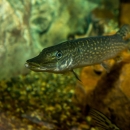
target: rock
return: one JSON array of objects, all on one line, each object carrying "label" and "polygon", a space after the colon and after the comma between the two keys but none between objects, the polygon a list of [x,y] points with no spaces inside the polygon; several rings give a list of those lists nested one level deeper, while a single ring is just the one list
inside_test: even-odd
[{"label": "rock", "polygon": [[[118,63],[116,63],[112,60],[109,61],[111,65],[111,71],[108,73],[102,68],[99,66],[95,66],[85,67],[82,71],[81,76],[81,80],[83,85],[82,87],[86,90],[85,92],[87,93],[83,93],[83,91],[78,89],[78,101],[80,101],[79,105],[84,111],[88,111],[83,107],[85,107],[85,103],[103,113],[104,114],[114,123],[121,129],[129,130],[130,126],[129,122],[130,118],[130,112],[129,114],[130,106],[130,94],[129,89],[130,91],[130,84],[129,86],[130,80],[129,82],[130,76],[130,54],[127,52],[125,51],[120,55],[123,56],[121,61]],[[80,93],[81,91],[81,95]]]},{"label": "rock", "polygon": [[[53,45],[54,45],[67,39],[68,35],[72,34],[81,33],[81,34],[85,33],[84,30],[85,26],[88,26],[86,23],[85,19],[94,8],[98,7],[99,3],[94,3],[89,1],[83,0],[81,1],[77,0],[73,0],[73,4],[68,0],[67,1],[65,0],[62,1],[58,0],[48,0],[50,1],[46,1],[46,3],[39,6],[38,5],[39,10],[37,10],[37,4],[35,3],[33,3],[31,13],[32,11],[32,14],[30,18],[30,26],[35,42],[39,43],[40,47],[39,46],[40,49],[46,47]],[[43,22],[39,22],[39,19],[42,19]],[[89,5],[89,8],[86,8],[86,5]]]},{"label": "rock", "polygon": [[120,17],[119,20],[120,20],[120,24],[123,24],[121,25],[126,24],[130,24],[129,9],[130,11],[130,3],[121,3]]},{"label": "rock", "polygon": [[0,79],[4,78],[8,78],[12,76],[16,76],[18,74],[23,72],[24,69],[25,71],[24,64],[27,58],[28,57],[32,54],[31,43],[29,38],[30,36],[29,32],[28,25],[24,23],[23,17],[25,16],[23,13],[18,10],[17,11],[13,9],[11,5],[5,0],[1,0],[3,1],[0,1],[0,23],[0,61],[1,72],[0,70]]}]

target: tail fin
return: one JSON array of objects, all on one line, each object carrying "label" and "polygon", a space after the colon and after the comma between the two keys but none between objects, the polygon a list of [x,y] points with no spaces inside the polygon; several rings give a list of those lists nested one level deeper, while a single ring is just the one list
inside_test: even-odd
[{"label": "tail fin", "polygon": [[125,25],[124,24],[116,34],[121,36],[123,39],[127,38],[127,37],[130,33],[130,25],[126,24]]},{"label": "tail fin", "polygon": [[120,128],[119,128],[114,124],[112,123],[110,119],[109,119],[103,114],[95,109],[91,108],[87,109],[89,110],[88,113],[88,115],[93,119],[91,121],[94,126],[98,127],[98,129],[105,130],[120,130]]}]

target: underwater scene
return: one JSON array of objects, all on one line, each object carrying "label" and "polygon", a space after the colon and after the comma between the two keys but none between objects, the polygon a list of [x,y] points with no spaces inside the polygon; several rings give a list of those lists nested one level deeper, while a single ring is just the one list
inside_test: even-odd
[{"label": "underwater scene", "polygon": [[0,83],[0,130],[130,130],[130,0],[0,0]]}]

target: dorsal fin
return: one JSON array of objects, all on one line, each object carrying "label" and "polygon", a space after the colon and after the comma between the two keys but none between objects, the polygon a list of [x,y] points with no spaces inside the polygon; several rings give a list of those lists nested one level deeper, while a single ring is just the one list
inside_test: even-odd
[{"label": "dorsal fin", "polygon": [[126,24],[122,26],[119,30],[119,32],[118,30],[116,34],[121,36],[123,39],[127,37],[130,33],[130,25]]}]

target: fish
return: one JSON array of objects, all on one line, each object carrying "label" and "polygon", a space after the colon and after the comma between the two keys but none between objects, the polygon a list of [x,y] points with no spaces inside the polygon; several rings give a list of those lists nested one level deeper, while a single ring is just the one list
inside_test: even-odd
[{"label": "fish", "polygon": [[91,124],[98,128],[98,130],[121,130],[121,129],[111,122],[111,120],[104,115],[104,114],[97,110],[93,108],[89,107],[88,114],[89,117],[90,115],[91,119]]},{"label": "fish", "polygon": [[45,48],[41,51],[39,55],[26,61],[25,66],[29,69],[38,72],[43,72],[58,73],[62,74],[68,72],[72,72],[79,81],[80,80],[77,75],[73,70],[77,68],[93,65],[97,64],[101,64],[106,70],[108,69],[107,65],[105,61],[116,57],[120,52],[128,48],[129,50],[130,46],[130,41],[127,37],[130,32],[130,25],[126,24],[125,24],[116,33],[112,35],[100,36],[87,37],[78,39],[70,40],[68,40],[59,44]]}]

